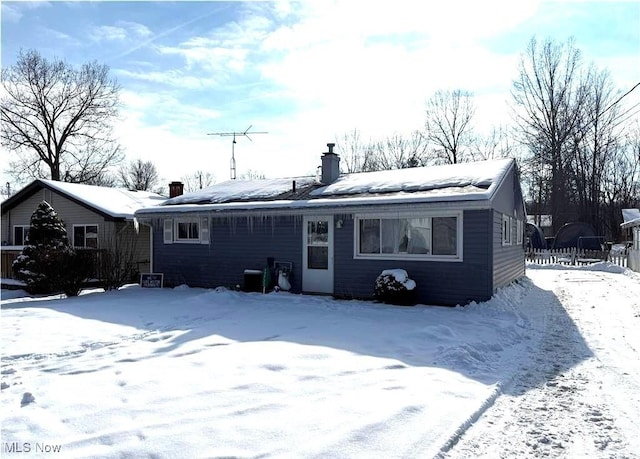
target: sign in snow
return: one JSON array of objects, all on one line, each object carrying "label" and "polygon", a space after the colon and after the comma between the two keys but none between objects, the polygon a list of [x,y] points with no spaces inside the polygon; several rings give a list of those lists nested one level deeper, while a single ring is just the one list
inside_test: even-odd
[{"label": "sign in snow", "polygon": [[140,283],[141,287],[146,288],[163,288],[163,273],[141,273]]}]

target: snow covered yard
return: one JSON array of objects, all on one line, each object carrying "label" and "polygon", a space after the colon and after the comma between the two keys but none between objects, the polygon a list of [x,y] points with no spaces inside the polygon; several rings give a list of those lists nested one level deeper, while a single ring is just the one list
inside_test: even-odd
[{"label": "snow covered yard", "polygon": [[153,290],[131,286],[116,292],[89,291],[77,298],[31,298],[19,292],[2,290],[1,331],[1,397],[2,457],[23,451],[34,457],[59,448],[63,457],[446,457],[557,456],[634,457],[640,446],[634,421],[640,418],[640,341],[633,332],[640,321],[640,278],[631,274],[605,272],[611,268],[603,264],[599,270],[529,269],[529,278],[498,293],[491,301],[462,308],[422,307],[409,308],[282,293],[264,295],[188,288]]}]

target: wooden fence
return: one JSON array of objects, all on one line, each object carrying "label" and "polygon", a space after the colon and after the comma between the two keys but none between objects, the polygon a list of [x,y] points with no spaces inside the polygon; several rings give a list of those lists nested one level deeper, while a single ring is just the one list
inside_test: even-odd
[{"label": "wooden fence", "polygon": [[590,250],[570,248],[564,249],[556,249],[552,250],[542,249],[530,249],[527,253],[526,260],[538,264],[586,265],[605,261],[625,268],[628,266],[627,253],[612,253],[607,250]]}]

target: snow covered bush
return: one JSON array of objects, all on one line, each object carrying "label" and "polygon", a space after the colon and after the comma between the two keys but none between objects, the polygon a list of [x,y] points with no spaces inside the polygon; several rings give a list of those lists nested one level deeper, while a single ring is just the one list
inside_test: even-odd
[{"label": "snow covered bush", "polygon": [[416,283],[408,275],[406,271],[402,269],[391,269],[382,271],[375,281],[374,292],[376,299],[385,303],[401,305],[415,305]]},{"label": "snow covered bush", "polygon": [[68,242],[66,229],[62,221],[54,210],[46,201],[42,201],[31,216],[30,227],[25,246],[14,262],[12,268],[17,279],[25,282],[27,291],[32,294],[57,292],[61,291],[70,296],[76,296],[87,276],[89,271],[89,266],[86,261],[78,256]]}]

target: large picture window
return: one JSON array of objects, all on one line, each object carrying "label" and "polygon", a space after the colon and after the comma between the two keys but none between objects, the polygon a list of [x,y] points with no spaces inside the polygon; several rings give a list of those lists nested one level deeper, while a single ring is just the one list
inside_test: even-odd
[{"label": "large picture window", "polygon": [[74,247],[83,248],[98,248],[98,225],[73,225],[73,243]]},{"label": "large picture window", "polygon": [[461,236],[462,228],[462,213],[460,213],[429,216],[386,217],[382,216],[362,216],[356,217],[356,258],[425,259],[462,260]]}]

